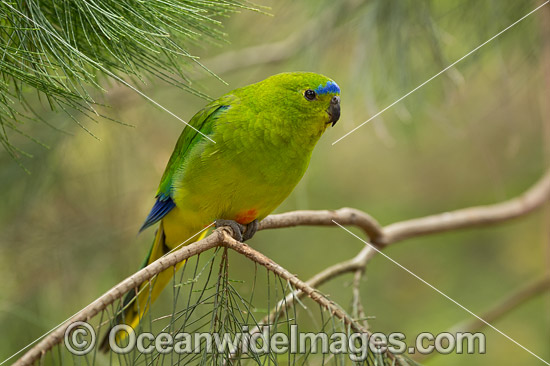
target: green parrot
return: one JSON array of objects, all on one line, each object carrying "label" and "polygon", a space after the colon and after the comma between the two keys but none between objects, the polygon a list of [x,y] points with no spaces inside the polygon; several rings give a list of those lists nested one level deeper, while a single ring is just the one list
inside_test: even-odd
[{"label": "green parrot", "polygon": [[[340,88],[334,81],[322,75],[306,72],[293,72],[277,74],[257,83],[231,91],[206,106],[193,117],[189,123],[194,129],[186,127],[179,138],[161,180],[154,205],[140,231],[159,223],[152,247],[143,265],[148,265],[185,241],[194,242],[205,236],[206,232],[190,240],[195,234],[214,222],[218,226],[231,226],[240,241],[245,241],[254,235],[258,223],[283,202],[304,175],[315,145],[328,126],[337,122],[340,116]],[[174,272],[172,268],[158,274],[149,287],[149,282],[142,284],[136,300],[135,290],[128,293],[124,301],[125,311],[115,321],[136,328],[144,314],[173,276]],[[107,337],[102,345],[108,346]]]}]

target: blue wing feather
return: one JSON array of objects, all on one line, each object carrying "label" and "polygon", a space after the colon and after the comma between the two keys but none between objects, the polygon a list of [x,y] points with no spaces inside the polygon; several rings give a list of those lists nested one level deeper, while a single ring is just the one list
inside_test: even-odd
[{"label": "blue wing feather", "polygon": [[159,221],[175,207],[175,203],[170,196],[160,195],[157,196],[157,200],[154,205],[141,228],[140,228],[139,232],[141,232],[152,225],[153,225]]}]

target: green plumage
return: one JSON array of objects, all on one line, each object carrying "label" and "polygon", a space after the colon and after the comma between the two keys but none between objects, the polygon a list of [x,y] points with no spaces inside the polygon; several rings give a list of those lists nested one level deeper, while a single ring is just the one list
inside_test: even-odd
[{"label": "green plumage", "polygon": [[[261,82],[230,92],[207,106],[190,121],[191,125],[214,140],[215,144],[189,128],[184,129],[170,160],[160,186],[158,194],[170,195],[176,205],[175,211],[186,211],[180,213],[180,224],[187,221],[198,222],[194,229],[200,230],[203,226],[219,218],[238,220],[238,216],[254,209],[258,214],[250,220],[263,218],[279,205],[289,194],[305,172],[314,146],[325,129],[330,118],[327,111],[335,93],[319,94],[313,102],[304,97],[304,91],[328,84],[329,78],[313,73],[286,73],[273,76]],[[169,242],[187,239],[173,233],[165,224],[164,229]]]},{"label": "green plumage", "polygon": [[[333,81],[319,74],[298,72],[274,75],[258,83],[234,90],[206,106],[191,119],[190,124],[202,133],[212,139],[214,143],[193,129],[186,127],[179,138],[161,181],[157,194],[157,203],[145,226],[160,220],[160,225],[147,264],[164,255],[166,250],[176,247],[217,219],[234,220],[242,224],[262,219],[275,209],[291,192],[306,171],[313,148],[327,127],[336,122],[340,114],[339,88]],[[173,277],[172,270],[157,275],[151,294],[151,302],[155,300],[162,288]],[[139,321],[138,307],[130,307],[126,314],[125,323],[135,327]],[[148,291],[143,291],[144,296],[138,300],[142,314],[146,309]]]}]

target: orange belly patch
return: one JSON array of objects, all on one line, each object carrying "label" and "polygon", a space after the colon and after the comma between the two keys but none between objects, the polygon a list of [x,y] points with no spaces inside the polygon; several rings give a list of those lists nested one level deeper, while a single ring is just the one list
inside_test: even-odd
[{"label": "orange belly patch", "polygon": [[244,225],[249,223],[256,219],[258,214],[258,210],[254,209],[244,211],[240,212],[236,215],[234,220],[239,223]]}]

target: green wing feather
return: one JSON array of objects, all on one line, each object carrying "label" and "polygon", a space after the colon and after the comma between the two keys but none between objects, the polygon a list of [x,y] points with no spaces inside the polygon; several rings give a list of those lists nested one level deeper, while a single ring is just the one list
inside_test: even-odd
[{"label": "green wing feather", "polygon": [[[180,136],[163,175],[157,192],[157,196],[163,196],[167,197],[171,196],[172,179],[177,169],[184,163],[187,156],[187,152],[198,142],[205,137],[192,128],[186,127]],[[209,104],[195,115],[191,120],[189,124],[205,135],[209,135],[212,131],[213,125],[219,115],[228,108],[233,98],[229,96],[225,96]]]},{"label": "green wing feather", "polygon": [[195,115],[188,124],[196,129],[185,127],[178,140],[175,148],[170,158],[165,171],[162,177],[156,196],[157,200],[154,205],[141,228],[140,232],[159,221],[175,207],[172,195],[172,189],[175,172],[184,164],[188,152],[196,143],[205,138],[197,130],[207,136],[212,132],[213,126],[219,115],[228,109],[233,98],[230,96],[225,96],[209,104]]}]

